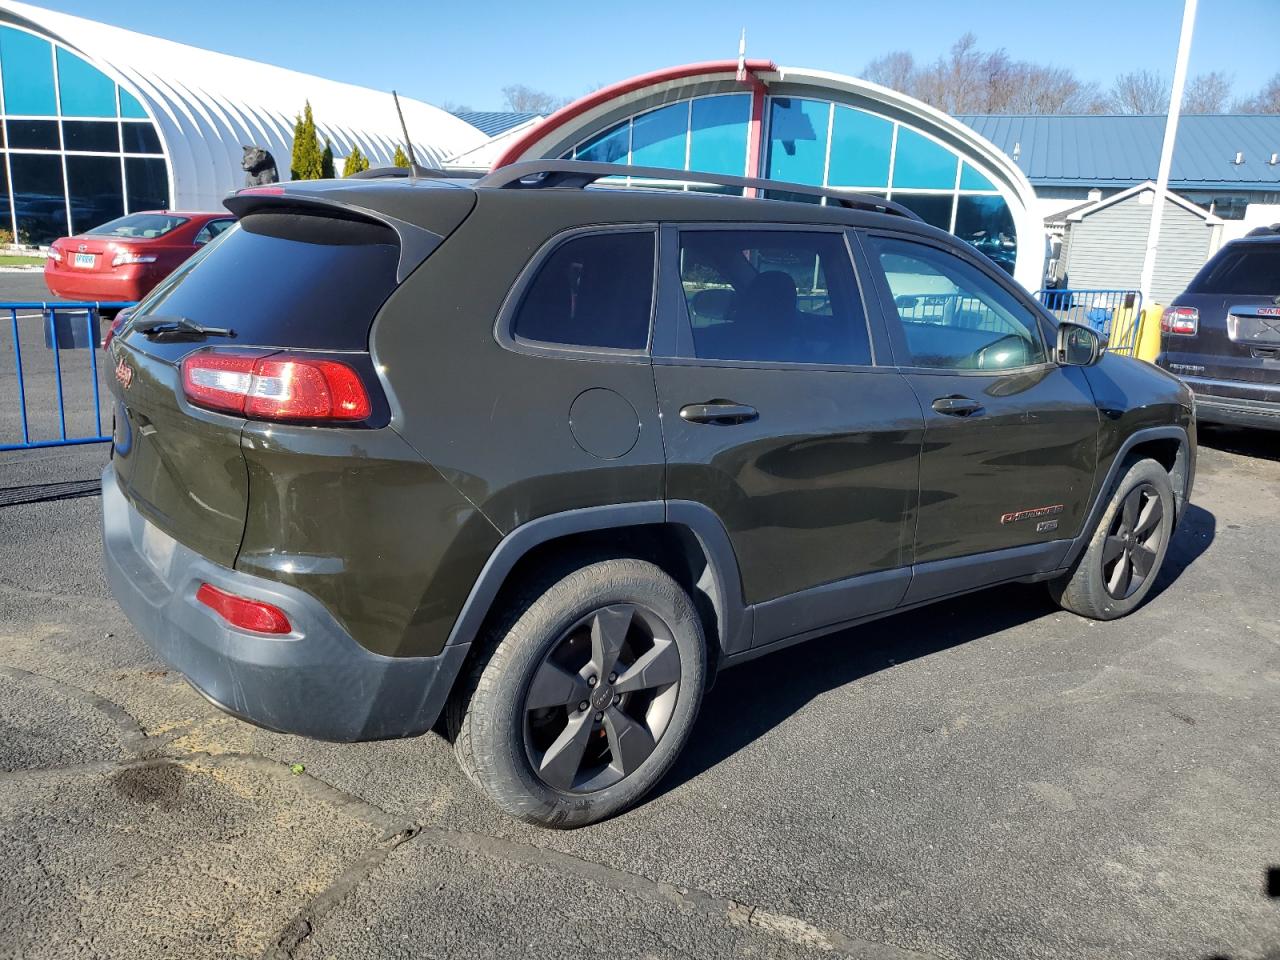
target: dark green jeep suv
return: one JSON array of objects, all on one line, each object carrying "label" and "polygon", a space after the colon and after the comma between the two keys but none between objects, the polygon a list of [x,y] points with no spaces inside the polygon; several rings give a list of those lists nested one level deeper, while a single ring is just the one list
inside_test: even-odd
[{"label": "dark green jeep suv", "polygon": [[[337,741],[421,734],[441,723],[466,774],[511,815],[553,827],[585,825],[635,803],[675,761],[717,670],[873,618],[1005,581],[1044,581],[1064,608],[1101,620],[1126,615],[1148,595],[1192,486],[1196,448],[1189,390],[1155,366],[1105,353],[1091,330],[1057,322],[983,255],[884,199],[694,173],[697,189],[615,189],[597,179],[672,173],[557,161],[506,167],[480,180],[370,178],[250,188],[226,201],[240,221],[168,279],[127,317],[109,344],[115,406],[114,449],[103,483],[105,556],[112,591],[154,651],[226,711],[269,728]],[[772,190],[823,204],[756,198]]]}]

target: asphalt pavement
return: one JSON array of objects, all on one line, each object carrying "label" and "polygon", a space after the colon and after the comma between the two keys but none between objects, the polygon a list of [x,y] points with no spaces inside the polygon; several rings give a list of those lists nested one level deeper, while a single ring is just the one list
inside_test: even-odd
[{"label": "asphalt pavement", "polygon": [[[1207,431],[1195,494],[1151,601],[1125,621],[1094,624],[1055,609],[1040,586],[1002,587],[806,644],[724,673],[709,695],[685,756],[642,806],[604,824],[560,834],[505,820],[455,767],[449,746],[435,736],[372,744],[332,745],[263,731],[221,714],[153,658],[108,595],[100,567],[97,496],[0,506],[0,958],[692,957],[1033,958],[1280,958],[1280,901],[1268,896],[1268,870],[1280,866],[1280,750],[1275,707],[1280,689],[1280,635],[1275,600],[1280,557],[1280,436]],[[101,447],[0,455],[0,487],[94,478],[107,452]]]}]

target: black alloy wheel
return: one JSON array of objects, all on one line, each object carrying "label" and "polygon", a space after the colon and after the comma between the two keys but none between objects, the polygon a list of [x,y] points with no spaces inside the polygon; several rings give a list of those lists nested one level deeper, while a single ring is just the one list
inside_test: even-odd
[{"label": "black alloy wheel", "polygon": [[1103,579],[1107,594],[1114,599],[1123,600],[1133,596],[1153,573],[1162,547],[1164,509],[1161,496],[1152,483],[1142,483],[1129,491],[1113,520],[1102,550]]},{"label": "black alloy wheel", "polygon": [[535,774],[548,788],[565,793],[584,794],[608,788],[634,772],[653,752],[669,726],[679,693],[682,660],[670,629],[655,612],[635,603],[615,603],[595,610],[572,625],[554,642],[532,676],[524,701],[524,738],[526,754]]}]

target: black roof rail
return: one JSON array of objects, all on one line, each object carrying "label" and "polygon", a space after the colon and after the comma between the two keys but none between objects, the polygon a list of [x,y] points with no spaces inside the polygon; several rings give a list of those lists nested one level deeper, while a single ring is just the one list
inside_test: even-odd
[{"label": "black roof rail", "polygon": [[710,173],[572,160],[536,160],[520,162],[498,168],[471,185],[476,188],[537,189],[582,189],[605,177],[615,176],[756,189],[819,197],[850,209],[883,213],[923,222],[918,215],[904,206],[873,195],[773,180]]},{"label": "black roof rail", "polygon": [[[473,171],[432,168],[415,165],[413,169],[413,176],[429,179],[476,179],[479,175]],[[382,167],[370,168],[351,175],[345,179],[364,179],[407,178],[411,175],[409,167],[384,166]]]}]

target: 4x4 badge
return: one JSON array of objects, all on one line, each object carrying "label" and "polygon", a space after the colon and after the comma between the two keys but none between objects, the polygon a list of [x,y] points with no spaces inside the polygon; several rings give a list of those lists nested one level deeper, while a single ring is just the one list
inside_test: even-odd
[{"label": "4x4 badge", "polygon": [[118,382],[126,389],[130,387],[134,374],[133,369],[121,358],[115,368],[115,376]]}]

